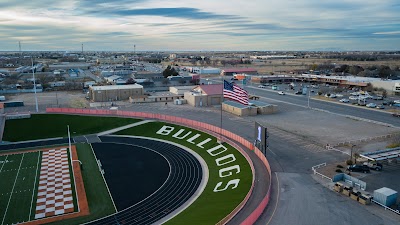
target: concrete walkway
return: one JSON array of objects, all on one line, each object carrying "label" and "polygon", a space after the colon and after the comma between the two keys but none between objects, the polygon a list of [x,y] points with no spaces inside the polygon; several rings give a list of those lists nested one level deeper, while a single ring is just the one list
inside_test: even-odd
[{"label": "concrete walkway", "polygon": [[96,135],[98,136],[108,135],[114,133],[115,133],[119,131],[123,130],[140,125],[150,122],[152,122],[155,120],[145,120],[138,122],[127,125],[120,127],[116,128],[106,131],[101,132]]}]

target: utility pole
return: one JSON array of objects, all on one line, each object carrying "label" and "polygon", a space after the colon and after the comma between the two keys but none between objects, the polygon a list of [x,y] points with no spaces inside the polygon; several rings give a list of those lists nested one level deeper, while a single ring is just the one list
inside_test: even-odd
[{"label": "utility pole", "polygon": [[19,41],[19,50],[20,58],[22,56],[21,47],[21,41]]},{"label": "utility pole", "polygon": [[353,155],[353,148],[357,145],[352,144],[351,149],[350,159],[353,164],[353,159],[352,161]]},{"label": "utility pole", "polygon": [[36,84],[35,75],[35,71],[33,62],[33,58],[31,55],[32,69],[33,80],[34,86],[34,91],[35,101],[36,111],[38,114],[38,104],[37,97]]},{"label": "utility pole", "polygon": [[81,52],[83,56],[83,42],[81,45]]},{"label": "utility pole", "polygon": [[311,90],[309,90],[308,99],[308,108],[310,108],[310,100]]}]

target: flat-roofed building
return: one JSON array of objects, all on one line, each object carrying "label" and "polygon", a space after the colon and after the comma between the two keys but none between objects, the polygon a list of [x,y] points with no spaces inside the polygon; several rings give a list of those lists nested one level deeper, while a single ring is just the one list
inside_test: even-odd
[{"label": "flat-roofed building", "polygon": [[233,114],[239,116],[253,116],[257,115],[257,107],[249,105],[244,105],[240,103],[233,101],[224,101],[222,104],[222,110]]},{"label": "flat-roofed building", "polygon": [[194,88],[189,92],[185,92],[183,97],[187,100],[188,104],[197,107],[207,106],[218,105],[223,101],[222,88],[223,88],[222,84],[212,84],[208,85],[201,85],[197,86]]},{"label": "flat-roofed building", "polygon": [[116,101],[127,100],[131,97],[137,97],[142,96],[144,95],[143,86],[141,85],[135,84],[131,84],[133,85],[120,85],[98,86],[90,86],[89,89],[89,95],[91,101],[98,102]]},{"label": "flat-roofed building", "polygon": [[188,92],[192,90],[195,86],[176,86],[172,87],[169,87],[169,91],[174,94],[180,95],[184,95],[185,92]]},{"label": "flat-roofed building", "polygon": [[257,70],[252,68],[229,68],[221,70],[220,76],[232,76],[236,74],[243,74],[241,73],[252,75],[258,74]]}]

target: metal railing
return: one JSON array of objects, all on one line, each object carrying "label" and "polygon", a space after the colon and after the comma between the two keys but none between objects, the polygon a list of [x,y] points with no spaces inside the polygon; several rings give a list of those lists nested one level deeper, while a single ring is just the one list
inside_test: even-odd
[{"label": "metal railing", "polygon": [[330,180],[332,183],[332,178],[331,178],[316,171],[316,169],[323,167],[327,166],[326,165],[326,163],[322,163],[320,164],[319,164],[315,166],[312,167],[313,173],[316,175],[318,175],[322,177],[323,178]]},{"label": "metal railing", "polygon": [[399,210],[395,210],[380,203],[372,199],[371,201],[385,208],[385,210],[389,210],[399,215],[400,215],[400,211]]}]

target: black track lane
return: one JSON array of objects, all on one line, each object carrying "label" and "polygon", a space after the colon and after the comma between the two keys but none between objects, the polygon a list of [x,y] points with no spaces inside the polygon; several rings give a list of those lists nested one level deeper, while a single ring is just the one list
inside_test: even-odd
[{"label": "black track lane", "polygon": [[0,146],[0,151],[7,150],[17,149],[24,148],[37,147],[62,144],[67,144],[68,142],[68,138],[64,138],[62,139],[49,140],[37,141],[33,141],[21,143],[5,143],[1,145]]},{"label": "black track lane", "polygon": [[113,199],[118,211],[120,211],[141,201],[156,191],[161,187],[168,177],[170,170],[168,162],[164,157],[157,153],[146,148],[134,145],[119,144],[111,143],[93,143],[92,146],[96,154],[98,160],[100,160],[102,167],[106,172],[104,175],[107,181],[111,193],[125,193],[122,195],[113,195]]},{"label": "black track lane", "polygon": [[[116,137],[106,137],[100,137],[103,143],[123,143],[151,149],[160,153],[166,158],[170,165],[171,172],[170,175],[164,184],[157,192],[138,203],[113,215],[94,221],[89,224],[151,224],[156,222],[179,207],[189,199],[195,192],[199,186],[202,178],[202,170],[201,165],[193,155],[186,151],[174,145],[152,140],[136,138]],[[109,188],[114,199],[127,197],[138,193],[126,193],[114,192]],[[116,183],[124,186],[123,181]],[[106,178],[108,185],[111,185],[110,181]],[[107,163],[103,160],[101,160],[102,164]],[[140,185],[139,181],[136,185]],[[104,159],[107,160],[114,160],[112,159]],[[108,173],[106,168],[105,172]],[[111,152],[113,149],[109,149]]]}]

